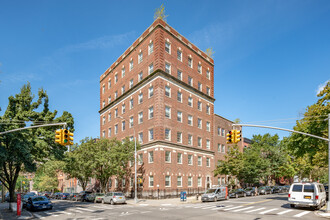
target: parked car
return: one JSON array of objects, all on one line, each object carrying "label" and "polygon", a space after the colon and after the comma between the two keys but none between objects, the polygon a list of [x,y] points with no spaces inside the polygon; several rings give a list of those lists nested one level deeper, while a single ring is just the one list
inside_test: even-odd
[{"label": "parked car", "polygon": [[53,207],[52,203],[48,199],[47,197],[43,196],[32,196],[34,197],[29,197],[28,199],[27,206],[26,204],[27,209],[31,211],[35,211],[45,209],[52,209]]},{"label": "parked car", "polygon": [[110,192],[106,193],[102,201],[102,203],[110,203],[112,205],[119,203],[124,204],[126,203],[126,199],[124,194],[121,192]]},{"label": "parked car", "polygon": [[69,200],[76,201],[77,201],[77,197],[79,193],[71,193],[69,197]]},{"label": "parked car", "polygon": [[273,187],[273,191],[272,189],[273,193],[282,193],[283,191],[283,187],[279,186],[277,186]]},{"label": "parked car", "polygon": [[223,186],[219,187],[213,187],[209,189],[201,196],[201,200],[202,202],[209,201],[216,201],[224,199],[229,199],[228,190],[228,188]]},{"label": "parked car", "polygon": [[28,201],[29,198],[35,196],[31,194],[25,194],[24,196],[23,194],[21,201],[22,199],[23,207],[23,208],[27,206],[26,205]]},{"label": "parked car", "polygon": [[317,183],[295,183],[291,185],[288,196],[288,201],[289,203],[292,208],[298,206],[311,207],[315,209],[319,209],[324,205],[326,204],[326,192],[324,187],[323,184]]},{"label": "parked car", "polygon": [[68,200],[69,198],[70,193],[62,193],[60,197],[61,200]]},{"label": "parked car", "polygon": [[59,192],[57,192],[51,195],[52,200],[53,199],[57,199],[61,193]]},{"label": "parked car", "polygon": [[104,193],[96,193],[95,196],[95,200],[94,201],[95,203],[102,202],[103,199],[105,195]]},{"label": "parked car", "polygon": [[77,201],[81,201],[82,202],[87,201],[86,198],[87,195],[93,193],[91,192],[86,191],[82,191],[78,194],[77,199]]},{"label": "parked car", "polygon": [[271,192],[271,188],[268,186],[261,186],[263,187],[259,187],[258,190],[258,194],[261,195],[265,195],[273,193]]},{"label": "parked car", "polygon": [[257,189],[254,187],[249,187],[245,189],[244,189],[246,193],[247,196],[256,196],[257,194]]},{"label": "parked car", "polygon": [[230,191],[229,194],[230,198],[246,197],[247,194],[246,193],[244,190],[245,189],[234,189]]},{"label": "parked car", "polygon": [[95,194],[93,193],[89,194],[87,194],[86,197],[86,201],[89,202],[94,202],[95,198]]},{"label": "parked car", "polygon": [[283,187],[283,191],[285,192],[289,192],[290,186],[291,185],[286,185],[284,186]]},{"label": "parked car", "polygon": [[49,199],[51,195],[51,192],[44,192],[44,196],[45,196]]},{"label": "parked car", "polygon": [[58,193],[55,195],[55,199],[61,199],[63,193]]}]

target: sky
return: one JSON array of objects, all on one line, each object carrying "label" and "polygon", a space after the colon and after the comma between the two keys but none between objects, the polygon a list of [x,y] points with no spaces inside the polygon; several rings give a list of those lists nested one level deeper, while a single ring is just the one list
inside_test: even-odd
[{"label": "sky", "polygon": [[[167,23],[203,51],[210,47],[214,52],[213,58],[215,64],[214,73],[215,99],[214,112],[230,120],[240,119],[241,123],[265,125],[290,129],[296,124],[296,120],[301,118],[307,107],[318,101],[317,93],[330,78],[330,0],[289,0],[285,1],[271,0],[233,0],[229,1],[213,0],[171,0],[165,1],[151,0],[147,1],[73,0],[69,1],[55,0],[38,0],[22,1],[0,1],[0,106],[2,110],[0,115],[4,114],[8,104],[8,97],[18,93],[23,85],[30,81],[34,95],[40,87],[47,91],[51,110],[58,110],[58,117],[66,110],[73,115],[75,122],[75,143],[87,137],[98,137],[100,133],[99,106],[100,90],[99,83],[100,75],[152,24],[155,10],[164,2]],[[277,133],[282,138],[290,134],[282,131],[247,127],[243,129],[243,137],[252,138],[254,134]]]}]

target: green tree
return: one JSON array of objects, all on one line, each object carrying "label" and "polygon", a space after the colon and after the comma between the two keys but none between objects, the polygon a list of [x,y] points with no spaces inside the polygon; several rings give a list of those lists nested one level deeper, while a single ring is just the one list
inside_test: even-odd
[{"label": "green tree", "polygon": [[[36,164],[45,162],[53,158],[60,159],[65,151],[66,147],[59,145],[54,142],[54,127],[41,127],[43,128],[31,129],[0,135],[0,180],[9,191],[10,195],[10,201],[13,202],[15,188],[18,176],[21,171],[28,172],[34,172],[36,169]],[[20,93],[9,97],[9,102],[6,111],[0,118],[1,121],[6,122],[5,124],[0,124],[0,132],[21,128],[27,126],[27,122],[31,121],[33,125],[38,125],[45,122],[67,122],[68,126],[67,126],[73,133],[73,119],[71,114],[64,111],[61,117],[56,118],[57,111],[51,112],[49,109],[49,102],[47,92],[40,88],[38,92],[38,97],[36,101],[34,101],[35,96],[32,94],[30,84],[22,86]]]},{"label": "green tree", "polygon": [[22,191],[24,191],[28,189],[29,189],[30,183],[30,182],[25,176],[21,175],[19,175],[17,179],[16,186],[16,190],[24,192]]},{"label": "green tree", "polygon": [[167,19],[168,15],[165,15],[165,9],[163,3],[160,7],[155,10],[154,16],[154,20],[158,19],[159,18],[165,21],[166,23],[166,17]]}]

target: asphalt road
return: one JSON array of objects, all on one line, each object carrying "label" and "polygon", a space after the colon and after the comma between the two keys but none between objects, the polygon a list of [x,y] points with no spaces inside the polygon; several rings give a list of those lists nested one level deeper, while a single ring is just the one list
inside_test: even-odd
[{"label": "asphalt road", "polygon": [[302,219],[300,220],[323,219],[314,214],[313,210],[306,208],[290,208],[287,202],[287,194],[276,194],[272,195],[234,199],[226,201],[200,203],[180,204],[170,204],[163,200],[163,203],[158,200],[155,204],[119,205],[101,204],[54,200],[54,206],[53,210],[34,212],[31,213],[38,219],[65,219],[69,220],[80,219],[92,219],[96,220],[117,219],[167,219],[226,219],[230,220],[237,219],[252,220],[271,219],[269,220],[278,219]]}]

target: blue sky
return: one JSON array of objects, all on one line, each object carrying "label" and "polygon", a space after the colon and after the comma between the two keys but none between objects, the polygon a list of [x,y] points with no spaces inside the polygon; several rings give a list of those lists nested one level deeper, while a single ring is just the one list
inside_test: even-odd
[{"label": "blue sky", "polygon": [[[233,1],[160,1],[156,0],[144,1],[54,1],[13,1],[0,1],[0,105],[3,115],[8,103],[8,96],[17,94],[27,81],[31,83],[33,91],[36,95],[39,88],[44,88],[49,96],[51,110],[57,109],[60,115],[66,110],[73,114],[75,121],[75,143],[87,136],[99,137],[99,77],[153,22],[154,10],[164,2],[168,24],[205,52],[210,46],[214,51],[215,71],[215,113],[231,120],[238,118],[244,123],[260,124],[291,129],[295,124],[295,119],[300,118],[306,107],[316,102],[318,90],[330,77],[330,0],[303,0],[273,1],[267,0]],[[249,138],[254,134],[277,133],[282,137],[290,134],[283,132],[253,128],[243,128],[243,135]],[[60,97],[66,93],[72,98],[64,100]]]}]

